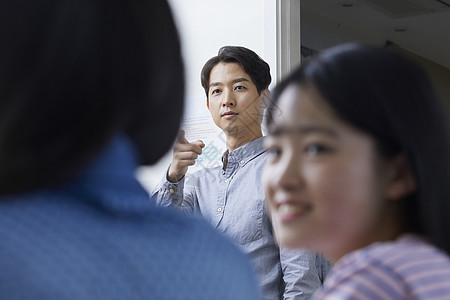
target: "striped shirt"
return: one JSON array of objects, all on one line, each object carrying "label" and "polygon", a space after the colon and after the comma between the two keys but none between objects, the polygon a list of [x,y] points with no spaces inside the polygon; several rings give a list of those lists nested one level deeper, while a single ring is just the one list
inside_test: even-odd
[{"label": "striped shirt", "polygon": [[385,300],[394,299],[408,299],[412,300],[425,299],[450,299],[450,257],[432,245],[413,235],[408,234],[401,236],[397,241],[377,243],[365,248],[350,253],[337,262],[328,276],[323,287],[314,295],[313,299],[362,299],[366,300],[381,299]]}]

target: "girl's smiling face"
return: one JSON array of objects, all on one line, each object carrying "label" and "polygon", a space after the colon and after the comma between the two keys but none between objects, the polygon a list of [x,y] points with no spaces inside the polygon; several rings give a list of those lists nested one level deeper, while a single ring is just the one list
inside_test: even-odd
[{"label": "girl's smiling face", "polygon": [[374,141],[371,137],[348,124],[337,116],[314,87],[289,85],[280,96],[265,145],[268,150],[268,157],[263,176],[263,182],[267,198],[267,206],[270,211],[276,236],[281,245],[292,248],[303,247],[314,249],[323,253],[330,259],[334,261],[351,251],[365,246],[375,241],[394,239],[399,233],[400,229],[397,206],[399,197],[404,195],[398,189],[396,162],[381,158],[376,149]]}]

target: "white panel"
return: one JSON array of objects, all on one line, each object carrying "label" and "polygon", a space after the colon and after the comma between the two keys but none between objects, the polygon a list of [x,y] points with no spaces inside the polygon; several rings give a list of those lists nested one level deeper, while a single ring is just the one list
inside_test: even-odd
[{"label": "white panel", "polygon": [[[188,140],[197,139],[199,134],[207,146],[198,163],[187,172],[192,172],[199,168],[211,166],[220,163],[221,154],[225,149],[224,135],[215,126],[206,107],[206,95],[200,83],[200,75],[201,69],[206,61],[217,54],[219,47],[227,45],[237,45],[247,47],[253,50],[270,64],[272,77],[276,79],[276,1],[270,0],[169,0],[179,29],[183,48],[183,54],[185,63],[186,87],[186,108],[184,118],[184,126],[186,130],[186,136]],[[138,179],[150,190],[162,178],[171,160],[171,152],[156,165],[150,168],[142,168],[138,173]]]},{"label": "white panel", "polygon": [[300,21],[300,0],[277,0],[277,67],[278,81],[285,75],[295,66],[300,63],[301,56]]}]

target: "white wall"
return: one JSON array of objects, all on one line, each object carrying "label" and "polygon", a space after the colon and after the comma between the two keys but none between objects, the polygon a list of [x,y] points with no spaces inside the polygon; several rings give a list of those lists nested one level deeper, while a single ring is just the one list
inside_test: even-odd
[{"label": "white wall", "polygon": [[[200,83],[200,71],[206,61],[217,54],[219,47],[227,45],[237,45],[250,48],[260,55],[271,67],[271,74],[274,82],[277,77],[276,70],[276,21],[276,1],[271,0],[169,0],[179,29],[183,50],[186,72],[186,108],[182,126],[186,131],[186,138],[190,140],[201,138],[205,143],[204,155],[200,156],[196,166],[190,168],[189,173],[200,167],[208,167],[219,163],[221,155],[225,149],[224,136],[215,126],[206,107],[206,98],[205,93]],[[171,150],[159,163],[152,167],[141,168],[137,175],[142,184],[150,190],[161,180],[171,160]]]}]

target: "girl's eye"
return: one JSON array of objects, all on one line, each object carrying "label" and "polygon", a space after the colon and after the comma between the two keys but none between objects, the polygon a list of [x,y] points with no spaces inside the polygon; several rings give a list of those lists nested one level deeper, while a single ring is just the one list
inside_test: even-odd
[{"label": "girl's eye", "polygon": [[218,89],[216,89],[211,92],[212,95],[220,93],[220,90]]},{"label": "girl's eye", "polygon": [[307,146],[306,145],[305,152],[309,155],[317,155],[326,153],[330,151],[331,150],[327,147],[323,145],[319,144],[311,144]]},{"label": "girl's eye", "polygon": [[274,159],[280,157],[282,152],[281,153],[281,149],[277,147],[271,147],[267,148],[267,153],[270,158]]}]

